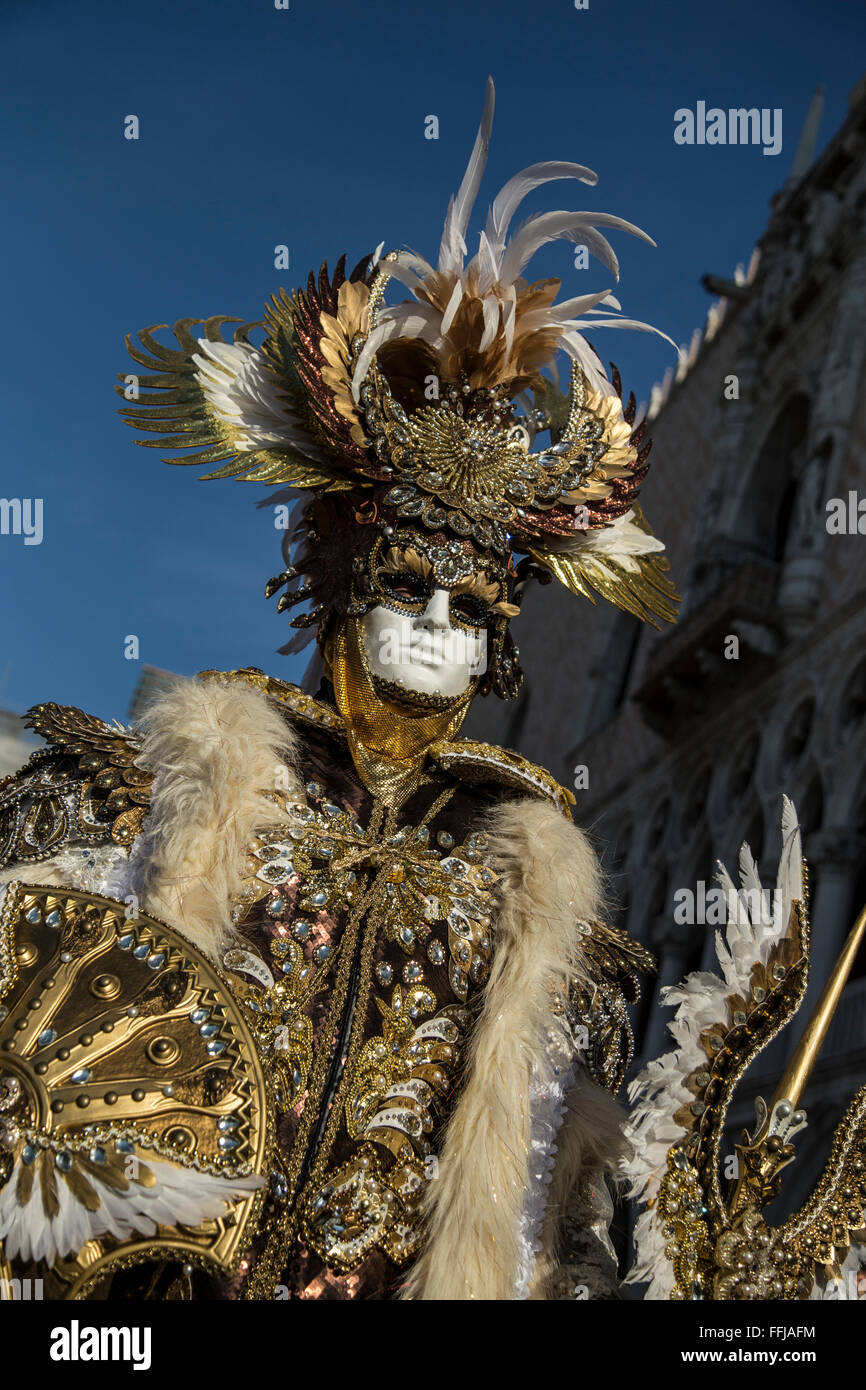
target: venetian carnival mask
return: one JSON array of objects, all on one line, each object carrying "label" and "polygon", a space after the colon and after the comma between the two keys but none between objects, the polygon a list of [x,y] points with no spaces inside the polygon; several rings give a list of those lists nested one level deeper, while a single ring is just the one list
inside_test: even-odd
[{"label": "venetian carnival mask", "polygon": [[504,600],[505,584],[485,569],[481,559],[455,541],[438,546],[404,532],[395,544],[373,546],[367,570],[373,601],[362,620],[365,657],[375,683],[384,697],[411,703],[412,695],[422,697],[421,703],[452,700],[466,692],[473,677],[482,676],[487,668],[488,636],[495,621],[514,616],[520,609]]},{"label": "venetian carnival mask", "polygon": [[462,694],[468,688],[472,676],[482,674],[486,663],[486,629],[469,632],[451,622],[449,591],[437,587],[429,597],[423,609],[376,606],[369,611],[362,622],[365,655],[377,689],[385,697],[411,703],[412,694],[449,700]]}]

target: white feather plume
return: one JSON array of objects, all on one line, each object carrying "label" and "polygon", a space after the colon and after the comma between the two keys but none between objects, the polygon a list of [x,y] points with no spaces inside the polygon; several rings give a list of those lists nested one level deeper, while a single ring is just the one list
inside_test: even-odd
[{"label": "white feather plume", "polygon": [[451,199],[445,221],[439,256],[439,270],[459,269],[462,265],[465,252],[465,234],[487,161],[495,101],[495,91],[492,79],[489,75],[486,84],[484,110],[474,146],[464,176],[457,194]]},{"label": "white feather plume", "polygon": [[595,560],[611,559],[616,561],[625,569],[632,573],[640,571],[640,567],[635,557],[663,551],[665,547],[659,539],[643,530],[634,520],[635,512],[630,510],[601,529],[575,533],[566,537],[548,537],[545,541],[546,548],[552,552],[580,559],[585,570],[592,575]]},{"label": "white feather plume", "polygon": [[[483,115],[464,177],[446,212],[437,268],[413,251],[400,251],[384,265],[391,276],[406,287],[422,307],[407,302],[382,310],[353,371],[353,394],[356,401],[374,355],[385,342],[416,337],[430,344],[444,361],[450,333],[466,300],[481,300],[482,312],[478,340],[472,347],[479,352],[495,349],[501,333],[505,349],[504,364],[497,358],[502,379],[508,378],[513,353],[531,332],[545,333],[582,366],[598,390],[612,389],[580,330],[604,327],[634,328],[659,334],[675,347],[673,340],[650,325],[595,308],[601,301],[619,309],[608,289],[565,305],[532,311],[531,323],[519,324],[519,298],[530,291],[521,274],[534,255],[544,244],[560,239],[582,244],[618,279],[619,267],[614,250],[599,228],[623,231],[655,246],[648,234],[632,223],[608,213],[557,211],[532,215],[508,238],[511,220],[524,198],[532,191],[554,180],[573,179],[594,186],[598,176],[588,167],[568,161],[544,161],[529,166],[507,181],[492,202],[476,255],[465,265],[467,229],[487,159],[494,107],[494,85],[488,77]],[[574,317],[582,313],[593,313],[593,318]]]},{"label": "white feather plume", "polygon": [[531,165],[507,181],[492,204],[484,234],[495,254],[504,249],[508,228],[515,211],[526,196],[537,187],[551,181],[562,179],[576,179],[591,186],[597,185],[598,177],[594,171],[577,163],[558,161],[546,161]]},{"label": "white feather plume", "polygon": [[214,414],[232,429],[234,446],[239,454],[270,448],[281,449],[290,448],[315,461],[323,461],[326,457],[310,437],[309,429],[293,412],[279,393],[277,384],[262,353],[249,344],[240,342],[228,343],[210,341],[202,338],[198,340],[201,352],[193,355],[197,379]]},{"label": "white feather plume", "polygon": [[0,1241],[7,1258],[52,1265],[57,1259],[75,1255],[87,1242],[107,1234],[123,1241],[135,1233],[152,1237],[159,1227],[198,1227],[203,1221],[225,1216],[227,1205],[263,1185],[264,1179],[255,1175],[227,1178],[148,1158],[147,1164],[157,1181],[150,1188],[133,1180],[120,1192],[88,1171],[87,1180],[100,1198],[100,1206],[92,1213],[74,1194],[59,1172],[56,1177],[57,1213],[50,1217],[45,1210],[39,1180],[33,1182],[27,1203],[21,1204],[16,1193],[22,1162],[20,1157],[0,1193]]}]

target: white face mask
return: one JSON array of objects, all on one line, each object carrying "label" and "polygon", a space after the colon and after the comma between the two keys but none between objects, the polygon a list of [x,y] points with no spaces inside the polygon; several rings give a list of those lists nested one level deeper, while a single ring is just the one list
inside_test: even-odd
[{"label": "white face mask", "polygon": [[361,626],[367,663],[373,676],[395,684],[411,692],[457,698],[465,692],[472,679],[486,670],[487,629],[473,630],[452,626],[449,590],[436,587],[423,613],[401,613],[384,606],[373,607],[363,617]]}]

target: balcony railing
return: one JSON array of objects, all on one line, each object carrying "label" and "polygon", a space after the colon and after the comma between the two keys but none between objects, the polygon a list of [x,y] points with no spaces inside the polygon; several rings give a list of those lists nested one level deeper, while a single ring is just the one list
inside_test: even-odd
[{"label": "balcony railing", "polygon": [[735,683],[741,685],[744,665],[756,672],[769,665],[783,642],[776,601],[779,581],[779,566],[749,551],[715,558],[713,565],[714,580],[704,575],[700,585],[705,596],[698,605],[687,610],[677,627],[658,643],[633,694],[650,726],[662,733],[706,712],[708,701],[724,698],[727,688]]}]

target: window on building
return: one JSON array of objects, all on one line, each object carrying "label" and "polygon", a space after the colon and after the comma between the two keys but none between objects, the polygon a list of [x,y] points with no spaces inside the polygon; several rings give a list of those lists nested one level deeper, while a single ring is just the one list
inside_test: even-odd
[{"label": "window on building", "polygon": [[735,534],[737,538],[769,558],[779,561],[783,560],[794,512],[799,476],[804,465],[809,421],[810,405],[809,398],[799,391],[790,396],[778,412],[767,433],[762,447],[754,463],[741,499]]}]

